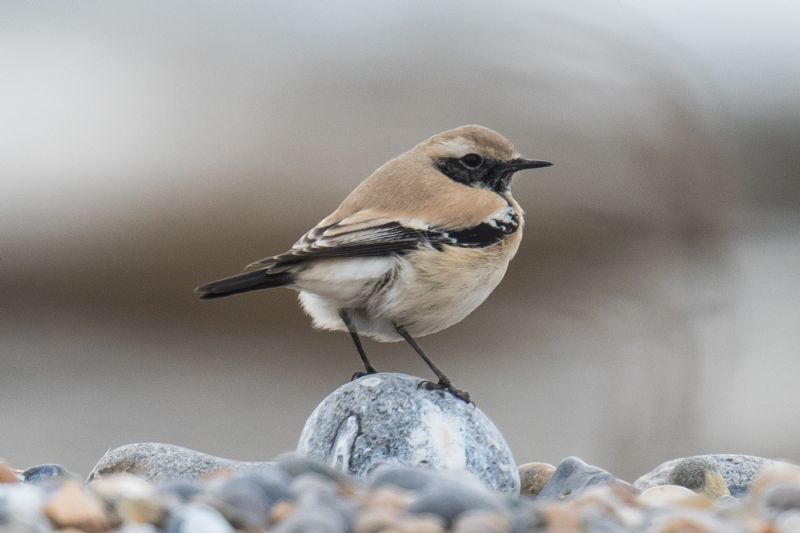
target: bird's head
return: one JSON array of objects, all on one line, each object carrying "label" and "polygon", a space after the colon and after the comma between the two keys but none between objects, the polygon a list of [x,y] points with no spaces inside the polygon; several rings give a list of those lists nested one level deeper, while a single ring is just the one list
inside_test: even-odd
[{"label": "bird's head", "polygon": [[417,148],[425,154],[436,169],[451,179],[468,186],[487,189],[500,193],[508,191],[512,175],[519,170],[551,166],[550,162],[522,158],[509,140],[493,130],[478,125],[468,125],[437,134],[420,144]]}]

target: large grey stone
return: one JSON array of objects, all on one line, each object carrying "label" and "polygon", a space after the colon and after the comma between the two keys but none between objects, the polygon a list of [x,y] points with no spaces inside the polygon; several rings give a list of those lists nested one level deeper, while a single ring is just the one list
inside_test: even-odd
[{"label": "large grey stone", "polygon": [[427,389],[420,378],[394,373],[381,373],[362,377],[340,387],[320,403],[306,423],[301,435],[297,450],[298,454],[318,459],[359,479],[364,479],[379,465],[402,465],[444,470],[465,470],[475,475],[487,486],[503,493],[518,494],[520,485],[519,474],[509,447],[496,427],[474,404],[468,404],[446,391]]},{"label": "large grey stone", "polygon": [[652,471],[638,478],[634,483],[635,488],[643,490],[652,486],[675,483],[674,476],[676,468],[685,464],[689,461],[696,462],[700,461],[713,465],[724,480],[731,495],[738,498],[745,495],[754,479],[765,466],[776,463],[772,460],[754,456],[730,454],[712,454],[695,456],[688,458],[680,458],[665,462]]},{"label": "large grey stone", "polygon": [[174,445],[159,443],[135,443],[122,446],[108,451],[93,468],[88,477],[89,482],[100,476],[117,472],[127,472],[151,481],[182,479],[196,479],[205,475],[220,471],[251,472],[268,472],[277,468],[273,463],[236,461],[217,457]]}]

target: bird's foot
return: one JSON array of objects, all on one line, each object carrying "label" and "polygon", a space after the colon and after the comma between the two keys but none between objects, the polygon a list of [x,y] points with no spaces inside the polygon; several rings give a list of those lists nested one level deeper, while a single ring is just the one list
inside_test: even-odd
[{"label": "bird's foot", "polygon": [[373,368],[369,368],[364,371],[358,371],[353,374],[350,381],[354,381],[358,379],[368,375],[376,374],[379,372],[375,369]]},{"label": "bird's foot", "polygon": [[451,382],[440,381],[436,383],[428,381],[423,381],[419,386],[428,390],[446,390],[457,398],[469,404],[474,402],[471,401],[469,393],[461,390],[454,387]]}]

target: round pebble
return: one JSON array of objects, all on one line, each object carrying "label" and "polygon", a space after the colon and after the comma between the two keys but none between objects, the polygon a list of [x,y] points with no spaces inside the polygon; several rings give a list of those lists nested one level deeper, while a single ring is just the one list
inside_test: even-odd
[{"label": "round pebble", "polygon": [[27,485],[19,483],[0,484],[0,528],[6,527],[11,528],[20,528],[24,531],[45,531],[49,529],[47,520],[43,511],[46,495],[42,489],[34,485]]},{"label": "round pebble", "polygon": [[67,470],[62,466],[57,464],[43,464],[28,468],[21,473],[20,476],[21,481],[28,483],[48,482],[55,480],[66,480],[71,478],[71,476]]},{"label": "round pebble", "polygon": [[158,483],[155,488],[156,493],[161,496],[169,499],[173,499],[180,503],[187,503],[204,490],[199,481],[190,479],[176,479],[174,480],[169,480]]},{"label": "round pebble", "polygon": [[344,533],[350,529],[350,526],[345,518],[337,511],[323,505],[312,504],[299,507],[288,519],[278,524],[273,531],[275,533]]},{"label": "round pebble", "polygon": [[238,528],[265,528],[268,524],[272,503],[271,499],[265,498],[260,485],[250,476],[232,476],[226,479],[219,480],[214,486],[212,505],[226,517],[230,523]]},{"label": "round pebble", "polygon": [[502,513],[506,510],[501,499],[494,493],[477,484],[456,482],[452,479],[443,479],[429,485],[417,493],[415,498],[407,508],[408,512],[416,514],[432,514],[440,517],[444,520],[446,527],[451,527],[462,514],[468,511],[476,510]]},{"label": "round pebble", "polygon": [[650,507],[667,506],[674,505],[679,502],[695,496],[695,492],[690,489],[683,486],[675,485],[657,485],[649,488],[642,492],[637,498],[640,504]]},{"label": "round pebble", "polygon": [[800,485],[779,484],[771,487],[765,491],[762,500],[765,506],[774,511],[780,513],[791,510],[796,510],[800,511]]},{"label": "round pebble", "polygon": [[179,508],[171,515],[166,528],[166,533],[233,533],[234,529],[223,516],[216,509],[204,504],[192,504]]},{"label": "round pebble", "polygon": [[483,483],[497,491],[515,495],[519,493],[519,475],[509,447],[496,427],[474,404],[468,404],[446,391],[427,389],[421,379],[403,374],[382,373],[365,376],[343,385],[320,403],[306,422],[296,450],[301,455],[314,458],[363,480],[380,464],[396,464],[445,470],[466,470],[477,476]]},{"label": "round pebble", "polygon": [[554,474],[556,470],[554,466],[547,463],[535,462],[520,465],[518,468],[521,486],[520,491],[520,495],[530,497],[534,497],[538,495]]},{"label": "round pebble", "polygon": [[76,482],[70,481],[63,484],[43,509],[53,524],[59,528],[73,528],[94,531],[109,529],[114,525],[114,520],[108,513],[105,506],[99,499]]}]

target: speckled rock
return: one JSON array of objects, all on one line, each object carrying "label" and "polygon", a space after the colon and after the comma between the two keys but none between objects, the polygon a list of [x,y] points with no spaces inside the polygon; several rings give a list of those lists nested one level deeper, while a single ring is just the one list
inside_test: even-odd
[{"label": "speckled rock", "polygon": [[606,485],[617,482],[624,483],[608,472],[600,468],[588,464],[576,457],[568,457],[560,463],[549,480],[536,497],[536,501],[563,500],[574,496],[590,488]]},{"label": "speckled rock", "polygon": [[364,480],[378,465],[395,464],[445,470],[468,470],[493,489],[510,494],[519,494],[519,476],[511,451],[497,428],[474,404],[468,404],[445,391],[424,388],[422,379],[402,374],[382,373],[366,376],[342,386],[321,402],[306,423],[300,438],[297,450],[299,454],[319,459],[329,465]]},{"label": "speckled rock", "polygon": [[258,472],[274,469],[275,465],[270,462],[256,462],[236,461],[217,457],[174,445],[158,443],[135,443],[122,446],[108,451],[93,468],[88,477],[89,482],[106,474],[122,472],[130,473],[150,481],[185,479],[195,479],[219,471]]},{"label": "speckled rock", "polygon": [[717,498],[731,495],[725,480],[717,469],[715,463],[708,459],[703,457],[689,457],[680,462],[673,468],[668,477],[670,483],[690,489],[698,493],[703,494],[711,498]]},{"label": "speckled rock", "polygon": [[738,498],[743,496],[748,490],[753,481],[760,471],[766,466],[776,463],[776,461],[755,456],[728,454],[710,454],[676,459],[663,463],[652,471],[638,478],[634,483],[635,488],[643,490],[656,485],[677,484],[671,477],[676,467],[686,464],[687,459],[706,462],[712,464],[723,478],[731,495]]}]

